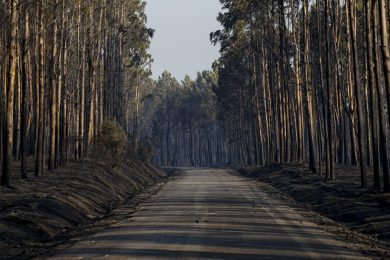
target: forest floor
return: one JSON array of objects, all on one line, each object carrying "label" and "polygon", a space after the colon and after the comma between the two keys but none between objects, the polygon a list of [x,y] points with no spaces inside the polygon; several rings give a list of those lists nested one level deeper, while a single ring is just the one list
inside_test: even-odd
[{"label": "forest floor", "polygon": [[[337,180],[324,181],[324,178],[310,172],[307,165],[291,165],[278,165],[267,167],[257,167],[241,168],[237,170],[243,175],[271,185],[276,188],[281,192],[302,205],[336,222],[346,226],[358,235],[358,233],[362,233],[373,239],[373,243],[378,243],[388,248],[390,247],[390,194],[382,194],[371,191],[370,189],[364,191],[360,186],[360,176],[359,169],[340,165],[336,167]],[[368,178],[372,179],[372,175]]]},{"label": "forest floor", "polygon": [[158,191],[164,182],[165,172],[149,164],[133,160],[129,160],[114,168],[101,162],[84,160],[83,162],[71,162],[66,167],[62,167],[54,172],[47,171],[43,176],[33,177],[33,162],[30,163],[28,180],[22,180],[17,176],[20,166],[15,162],[11,188],[0,187],[0,252],[0,259],[25,259],[44,254],[48,249],[56,247],[69,240],[111,225],[121,218],[121,214],[126,216],[141,202],[151,194]]}]

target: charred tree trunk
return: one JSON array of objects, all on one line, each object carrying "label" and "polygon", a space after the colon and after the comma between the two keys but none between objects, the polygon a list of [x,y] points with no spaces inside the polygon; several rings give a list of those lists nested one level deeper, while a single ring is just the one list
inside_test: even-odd
[{"label": "charred tree trunk", "polygon": [[14,112],[14,97],[16,76],[17,54],[17,39],[18,19],[17,0],[10,0],[10,13],[11,17],[10,24],[10,34],[8,52],[9,55],[8,62],[7,90],[6,103],[7,104],[5,114],[5,138],[3,148],[4,149],[3,156],[4,156],[3,161],[1,184],[8,187],[11,183],[12,152],[13,146],[13,134]]}]

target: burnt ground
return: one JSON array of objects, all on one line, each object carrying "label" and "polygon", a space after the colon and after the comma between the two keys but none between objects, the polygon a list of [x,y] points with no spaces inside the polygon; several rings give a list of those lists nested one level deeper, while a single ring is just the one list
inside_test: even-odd
[{"label": "burnt ground", "polygon": [[133,160],[129,160],[115,167],[95,161],[72,162],[54,172],[47,172],[42,176],[33,178],[33,167],[29,167],[29,180],[22,180],[17,176],[19,164],[16,164],[12,181],[12,187],[0,187],[0,248],[1,252],[0,259],[26,259],[43,254],[51,249],[60,245],[69,240],[97,230],[113,223],[121,218],[121,213],[127,214],[144,198],[158,190],[164,181],[165,172],[149,164]]},{"label": "burnt ground", "polygon": [[[266,167],[256,167],[242,168],[237,170],[243,175],[267,183],[297,202],[319,214],[348,227],[350,230],[367,235],[373,239],[373,243],[378,243],[386,247],[390,247],[390,194],[383,194],[374,192],[370,189],[364,190],[360,187],[360,174],[358,168],[343,166],[336,166],[337,180],[325,181],[323,177],[313,174],[308,169],[308,165],[278,165]],[[373,176],[369,176],[370,182]],[[369,187],[372,188],[372,182]]]}]

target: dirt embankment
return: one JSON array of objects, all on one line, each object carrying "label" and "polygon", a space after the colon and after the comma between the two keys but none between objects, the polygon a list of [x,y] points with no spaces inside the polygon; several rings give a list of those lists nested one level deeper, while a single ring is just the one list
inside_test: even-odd
[{"label": "dirt embankment", "polygon": [[390,194],[380,194],[365,190],[360,189],[360,177],[358,169],[344,166],[336,166],[337,180],[331,181],[324,181],[324,178],[313,174],[309,171],[307,166],[301,165],[277,165],[279,166],[242,168],[238,170],[241,174],[269,184],[291,197],[296,201],[301,203],[324,216],[329,218],[335,221],[346,225],[354,231],[360,232],[378,239],[388,246],[390,246]]},{"label": "dirt embankment", "polygon": [[13,183],[13,188],[0,187],[0,248],[1,252],[0,259],[18,259],[32,256],[31,248],[43,246],[48,242],[57,239],[62,235],[103,218],[115,207],[134,195],[147,186],[166,176],[165,172],[149,164],[138,161],[130,160],[114,168],[108,165],[96,162],[73,162],[54,172],[48,172],[43,176],[31,178],[26,181],[14,178]]}]

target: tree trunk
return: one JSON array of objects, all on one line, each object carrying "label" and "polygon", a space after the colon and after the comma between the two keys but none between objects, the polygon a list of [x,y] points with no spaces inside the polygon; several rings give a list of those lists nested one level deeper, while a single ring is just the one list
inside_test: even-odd
[{"label": "tree trunk", "polygon": [[[312,88],[309,79],[310,62],[309,61],[309,50],[310,46],[309,41],[308,16],[308,0],[304,0],[303,7],[303,12],[304,34],[304,81],[305,87],[304,89],[305,93],[304,93],[306,104],[305,115],[307,122],[308,131],[309,147],[309,156],[310,168],[315,174],[317,171],[317,165],[316,160],[317,158],[315,144],[316,144],[315,139],[315,131],[314,127],[315,127],[313,107],[313,97]],[[304,139],[304,136],[299,137]]]},{"label": "tree trunk", "polygon": [[14,100],[15,82],[16,76],[17,52],[16,48],[17,40],[18,16],[17,5],[17,0],[10,0],[10,12],[11,16],[10,25],[10,43],[8,49],[9,58],[8,71],[7,89],[6,104],[7,104],[5,116],[5,138],[3,147],[4,151],[3,165],[2,172],[1,184],[8,187],[11,183],[12,152],[13,144],[13,134],[14,112]]},{"label": "tree trunk", "polygon": [[378,123],[378,107],[376,103],[378,93],[376,92],[375,69],[375,65],[373,57],[373,49],[374,47],[373,42],[374,42],[372,30],[372,0],[366,0],[366,13],[367,47],[367,61],[369,81],[368,81],[370,93],[370,103],[371,115],[370,125],[372,134],[372,138],[371,149],[373,152],[374,183],[374,189],[380,192],[380,159],[378,147],[378,137],[379,135],[377,121]]},{"label": "tree trunk", "polygon": [[90,92],[89,107],[89,114],[87,138],[87,145],[88,143],[87,149],[89,149],[93,141],[95,122],[94,112],[95,108],[96,82],[96,72],[95,61],[96,57],[93,57],[98,55],[94,50],[94,45],[92,42],[94,31],[93,32],[94,24],[94,7],[92,1],[90,1],[88,9],[88,20],[89,24],[87,26],[87,36],[88,40],[87,41],[88,61],[88,68],[89,74],[88,72]]},{"label": "tree trunk", "polygon": [[50,92],[51,96],[50,117],[50,132],[49,147],[49,151],[48,170],[53,171],[55,168],[56,160],[55,156],[56,152],[56,138],[57,108],[57,34],[58,30],[57,25],[57,17],[56,13],[58,2],[58,0],[56,0],[54,4],[53,16],[52,31],[52,43],[51,64],[50,87],[51,91]]},{"label": "tree trunk", "polygon": [[351,31],[351,37],[353,64],[354,80],[354,84],[356,101],[356,105],[358,117],[358,131],[359,157],[359,161],[361,177],[361,186],[367,189],[368,185],[366,170],[367,159],[366,152],[366,135],[364,125],[364,120],[362,100],[362,93],[361,86],[359,78],[359,73],[358,52],[357,48],[356,27],[356,19],[355,0],[349,0],[350,2],[349,6],[350,20],[349,20]]},{"label": "tree trunk", "polygon": [[26,7],[25,12],[25,29],[23,38],[22,43],[22,76],[22,102],[21,125],[21,149],[20,147],[21,153],[21,175],[22,179],[27,179],[26,160],[27,147],[28,129],[28,114],[29,106],[28,102],[29,90],[30,89],[28,85],[30,83],[28,79],[28,74],[29,52],[30,46],[28,46],[29,41],[30,37],[29,26],[29,13]]},{"label": "tree trunk", "polygon": [[335,179],[334,162],[334,131],[333,108],[333,89],[331,85],[330,69],[331,63],[330,56],[331,58],[329,47],[330,42],[329,31],[329,0],[325,0],[325,4],[324,9],[325,15],[324,19],[325,23],[326,36],[325,43],[326,41],[326,46],[325,50],[326,54],[326,67],[325,71],[326,75],[327,91],[327,143],[327,179],[331,180]]},{"label": "tree trunk", "polygon": [[[386,15],[386,4],[385,0],[375,0],[380,2],[379,3],[380,24],[381,32],[381,47],[384,73],[385,87],[387,99],[387,107],[390,107],[390,57],[389,44],[388,27],[388,23],[387,25],[388,18]],[[388,116],[389,123],[390,125],[390,116]],[[389,188],[388,192],[389,190],[390,192],[390,186]],[[385,183],[385,185],[389,185],[387,184]]]},{"label": "tree trunk", "polygon": [[39,92],[37,103],[38,114],[38,118],[37,137],[36,160],[35,167],[35,176],[43,175],[43,160],[44,142],[45,120],[45,110],[44,112],[45,104],[44,86],[45,84],[44,74],[45,57],[44,52],[45,54],[43,35],[44,35],[43,14],[43,0],[39,1],[39,9],[37,15],[37,19],[39,19],[39,29],[38,42],[39,46],[37,59],[39,60],[38,65],[38,77],[37,92]]},{"label": "tree trunk", "polygon": [[[377,99],[379,107],[379,114],[380,142],[380,146],[381,162],[383,170],[384,192],[390,192],[390,183],[389,179],[390,171],[388,149],[389,141],[387,137],[387,132],[385,110],[385,104],[389,102],[389,100],[386,94],[386,90],[380,87],[380,73],[381,75],[380,64],[379,49],[378,44],[379,40],[378,29],[379,25],[378,10],[378,0],[373,0],[373,16],[372,14],[374,20],[373,24],[374,28],[373,30],[374,34],[374,39],[376,43],[374,49],[374,56],[375,60],[376,70],[375,77],[376,75]],[[382,56],[383,54],[383,48],[384,44],[382,42]],[[387,87],[389,82],[386,82],[386,74],[385,76],[385,80]],[[386,72],[386,66],[387,65],[383,64],[385,70]],[[387,28],[385,31],[387,32]],[[383,36],[382,39],[383,42]]]}]

